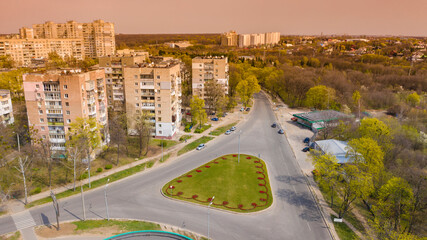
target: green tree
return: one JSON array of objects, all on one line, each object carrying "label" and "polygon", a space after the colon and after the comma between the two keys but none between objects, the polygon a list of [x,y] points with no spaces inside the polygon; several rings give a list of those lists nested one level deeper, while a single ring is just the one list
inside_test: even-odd
[{"label": "green tree", "polygon": [[14,64],[14,62],[11,56],[9,55],[3,55],[5,56],[0,56],[0,68],[9,68],[7,69],[13,68]]},{"label": "green tree", "polygon": [[252,98],[254,93],[258,93],[261,89],[260,85],[258,83],[257,79],[253,74],[245,79],[240,81],[236,87],[236,91],[242,102],[245,107],[246,108],[249,102]]},{"label": "green tree", "polygon": [[408,95],[406,99],[409,104],[413,107],[417,106],[420,102],[420,96],[415,92],[413,93],[409,95]]},{"label": "green tree", "polygon": [[327,87],[323,85],[319,85],[309,89],[306,94],[306,106],[311,107],[313,107],[320,110],[324,109],[329,108],[330,105],[332,105],[335,99],[335,90],[331,88]]},{"label": "green tree", "polygon": [[356,90],[355,92],[354,90],[352,97],[354,106],[357,106],[358,116],[359,120],[360,118],[360,110],[361,112],[360,105],[360,101],[361,97],[360,92]]},{"label": "green tree", "polygon": [[192,120],[194,124],[200,123],[199,124],[199,128],[201,128],[203,124],[205,124],[207,121],[207,116],[206,112],[204,108],[205,107],[205,103],[203,99],[201,99],[197,96],[193,96],[193,98],[190,103],[191,112],[192,116]]},{"label": "green tree", "polygon": [[384,149],[382,150],[386,152],[390,149],[391,145],[390,146],[391,138],[391,132],[389,127],[383,122],[376,118],[366,118],[361,121],[361,124],[359,128],[359,132],[362,137],[368,137],[373,139],[377,141],[380,146]]},{"label": "green tree", "polygon": [[335,156],[328,154],[317,154],[312,154],[312,158],[314,165],[314,167],[318,174],[317,179],[316,179],[320,186],[326,190],[330,194],[331,198],[331,209],[334,204],[334,195],[336,195],[337,188],[339,184],[339,178],[340,174],[339,170],[340,166],[337,162],[337,160]]},{"label": "green tree", "polygon": [[67,64],[62,57],[58,55],[59,54],[55,52],[52,52],[48,53],[48,59],[47,68],[50,69],[62,68],[67,66]]}]

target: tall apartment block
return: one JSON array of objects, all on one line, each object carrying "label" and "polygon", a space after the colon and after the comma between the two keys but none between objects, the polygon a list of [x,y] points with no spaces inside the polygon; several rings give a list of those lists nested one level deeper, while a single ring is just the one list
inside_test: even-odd
[{"label": "tall apartment block", "polygon": [[49,71],[46,73],[31,73],[23,75],[23,84],[27,110],[29,125],[34,127],[44,139],[49,139],[51,144],[52,150],[59,151],[65,150],[66,135],[70,129],[70,124],[77,118],[95,118],[102,129],[106,126],[108,119],[106,106],[107,100],[105,93],[105,75],[103,70],[96,70],[87,72],[83,72],[79,69]]},{"label": "tall apartment block", "polygon": [[0,123],[7,124],[12,124],[14,121],[12,104],[10,91],[5,89],[0,89]]},{"label": "tall apartment block", "polygon": [[155,130],[152,134],[158,138],[172,138],[178,130],[182,116],[181,115],[181,63],[176,60],[165,60],[155,63],[145,63],[138,66],[128,67],[124,68],[124,85],[126,104],[126,112],[128,119],[128,128],[129,134],[135,134],[134,126],[136,117],[141,115],[144,112],[151,115],[151,121],[155,126]]},{"label": "tall apartment block", "polygon": [[47,22],[43,24],[35,24],[30,28],[20,28],[19,35],[0,38],[0,55],[11,55],[14,61],[21,65],[29,65],[32,58],[47,58],[48,53],[56,51],[61,57],[72,56],[78,59],[82,59],[86,57],[93,58],[108,55],[113,55],[115,52],[115,37],[114,24],[100,20],[97,20],[91,23],[78,23],[74,21],[69,21],[65,23],[59,23]]},{"label": "tall apartment block", "polygon": [[229,58],[221,56],[223,57],[197,57],[192,59],[192,94],[201,98],[205,98],[206,93],[204,89],[205,84],[210,81],[214,81],[223,85],[224,87],[224,93],[228,95],[228,89],[229,77],[228,70],[229,72],[228,59]]},{"label": "tall apartment block", "polygon": [[238,35],[235,31],[231,31],[229,32],[223,33],[221,36],[221,46],[238,46]]},{"label": "tall apartment block", "polygon": [[138,64],[144,63],[149,56],[148,52],[138,52],[133,54],[123,54],[121,55],[117,54],[114,56],[105,56],[99,58],[99,67],[105,70],[107,91],[108,106],[115,111],[125,112],[125,105],[124,84],[123,69],[126,67],[130,67],[134,66]]},{"label": "tall apartment block", "polygon": [[280,39],[280,33],[278,32],[270,32],[268,33],[245,34],[239,34],[238,41],[238,46],[241,47],[261,46],[262,45],[274,45],[279,43]]}]

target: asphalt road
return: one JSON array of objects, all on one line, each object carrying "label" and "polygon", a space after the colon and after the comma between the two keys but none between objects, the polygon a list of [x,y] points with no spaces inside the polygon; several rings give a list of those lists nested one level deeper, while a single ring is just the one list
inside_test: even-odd
[{"label": "asphalt road", "polygon": [[[305,180],[298,166],[285,136],[277,133],[277,129],[269,127],[276,119],[267,99],[263,94],[257,94],[255,104],[251,114],[243,116],[249,118],[243,123],[238,125],[237,130],[232,134],[227,136],[223,135],[208,143],[206,148],[200,151],[194,151],[154,168],[145,171],[109,185],[108,190],[108,199],[111,218],[128,218],[159,222],[179,227],[202,234],[207,236],[207,208],[202,206],[168,199],[161,195],[160,190],[163,185],[172,179],[223,154],[236,153],[238,148],[238,133],[241,129],[241,153],[256,155],[260,154],[262,159],[266,162],[274,197],[273,204],[269,209],[258,213],[244,214],[238,214],[221,211],[210,208],[210,237],[217,240],[238,239],[319,239],[323,240],[331,238],[306,184]],[[85,193],[86,218],[105,218],[106,214],[104,198],[104,187]],[[80,194],[66,199],[59,200],[61,213],[60,221],[81,219],[83,215]],[[44,206],[29,210],[37,225],[56,223],[52,203]],[[0,221],[0,234],[16,229],[15,225],[10,217],[2,217]]]}]

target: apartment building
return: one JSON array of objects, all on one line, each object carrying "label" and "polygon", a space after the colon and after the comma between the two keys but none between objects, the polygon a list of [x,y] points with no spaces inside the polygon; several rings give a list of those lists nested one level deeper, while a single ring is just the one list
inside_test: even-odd
[{"label": "apartment building", "polygon": [[0,123],[7,124],[12,124],[14,121],[12,104],[10,91],[5,89],[0,89]]},{"label": "apartment building", "polygon": [[149,56],[148,52],[137,52],[136,55],[130,54],[123,54],[121,55],[117,54],[113,56],[105,56],[99,58],[99,67],[105,70],[107,92],[108,106],[115,111],[124,112],[125,110],[125,97],[123,79],[123,69],[126,67],[130,67],[134,66],[138,64],[144,63]]},{"label": "apartment building", "polygon": [[238,46],[238,35],[235,31],[231,31],[229,32],[223,33],[221,36],[221,46]]},{"label": "apartment building", "polygon": [[270,33],[265,33],[245,34],[239,34],[238,41],[238,46],[241,47],[248,47],[266,45],[274,45],[279,43],[280,41],[280,33],[278,32],[268,32]]},{"label": "apartment building", "polygon": [[69,21],[66,23],[59,23],[47,22],[43,24],[34,24],[32,28],[28,28],[24,27],[19,30],[19,35],[0,37],[0,56],[5,55],[10,55],[15,62],[20,66],[29,66],[33,58],[47,58],[49,52],[57,52],[61,57],[72,56],[80,60],[86,57],[93,58],[115,54],[115,39],[114,24],[99,20],[89,23],[78,23],[74,21]]},{"label": "apartment building", "polygon": [[228,72],[229,70],[228,61],[227,57],[222,56],[220,57],[197,57],[192,59],[192,94],[201,98],[205,98],[206,93],[204,88],[205,84],[209,81],[214,81],[223,85],[224,87],[224,93],[228,95],[228,90],[229,76]]},{"label": "apartment building", "polygon": [[128,120],[128,131],[130,135],[135,134],[134,123],[135,125],[135,118],[139,116],[144,112],[151,116],[150,120],[154,126],[153,136],[160,138],[172,138],[178,130],[182,116],[181,115],[181,62],[174,60],[165,60],[154,63],[145,63],[138,66],[128,67],[124,67],[124,83],[126,112]]},{"label": "apartment building", "polygon": [[[83,72],[79,69],[61,70],[49,71],[45,73],[28,73],[23,76],[23,84],[27,110],[29,125],[34,127],[44,139],[49,139],[53,151],[65,151],[66,135],[70,129],[71,123],[77,118],[96,118],[100,126],[105,131],[109,130],[103,127],[107,125],[108,118],[106,106],[107,100],[105,93],[105,75],[103,70],[95,70],[87,72]],[[104,132],[104,136],[109,135]]]}]

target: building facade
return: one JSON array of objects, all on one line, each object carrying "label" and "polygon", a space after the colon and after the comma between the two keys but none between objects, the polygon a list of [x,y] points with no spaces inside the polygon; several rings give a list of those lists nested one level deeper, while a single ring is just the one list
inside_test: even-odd
[{"label": "building facade", "polygon": [[238,46],[238,35],[235,31],[231,31],[229,32],[223,33],[221,36],[221,46]]},{"label": "building facade", "polygon": [[0,38],[0,55],[11,55],[14,61],[20,65],[26,66],[30,64],[32,58],[47,58],[47,54],[51,52],[57,52],[61,57],[72,56],[78,59],[82,59],[86,57],[93,58],[115,54],[115,37],[114,24],[101,20],[97,20],[91,23],[78,23],[74,21],[69,21],[65,23],[60,23],[48,22],[41,24],[35,24],[30,28],[22,27],[19,31],[19,35]]},{"label": "building facade", "polygon": [[[70,129],[71,123],[77,118],[96,118],[100,128],[108,131],[105,127],[108,121],[107,110],[107,99],[105,93],[106,86],[105,81],[105,75],[103,70],[96,70],[82,73],[80,69],[70,69],[68,70],[62,70],[50,71],[46,73],[31,73],[23,75],[23,84],[29,125],[34,127],[44,139],[48,139],[51,144],[52,150],[59,151],[65,150],[66,135]],[[109,135],[104,132],[104,136]]]},{"label": "building facade", "polygon": [[229,72],[228,58],[223,56],[221,57],[197,57],[192,59],[192,91],[193,95],[197,96],[204,99],[206,94],[205,89],[205,84],[210,81],[214,81],[223,85],[225,94],[228,94],[228,89],[229,77],[228,70]]},{"label": "building facade", "polygon": [[10,91],[5,89],[0,89],[0,123],[7,124],[12,124],[14,121],[13,113],[13,109],[12,104]]},{"label": "building facade", "polygon": [[238,46],[241,47],[249,47],[267,45],[267,46],[274,45],[278,44],[280,41],[280,32],[268,32],[270,33],[265,33],[245,34],[239,34],[238,41]]},{"label": "building facade", "polygon": [[171,138],[177,133],[181,120],[181,62],[174,60],[165,60],[155,63],[147,63],[132,67],[125,67],[123,72],[124,76],[124,84],[126,112],[128,120],[128,134],[136,134],[135,129],[135,118],[144,113],[148,114],[154,127],[153,135],[158,138]]},{"label": "building facade", "polygon": [[115,111],[124,112],[125,110],[125,97],[123,79],[123,69],[126,67],[131,67],[140,64],[144,63],[149,56],[147,52],[140,52],[136,55],[125,55],[105,56],[99,58],[99,67],[105,70],[107,91],[108,107]]}]

